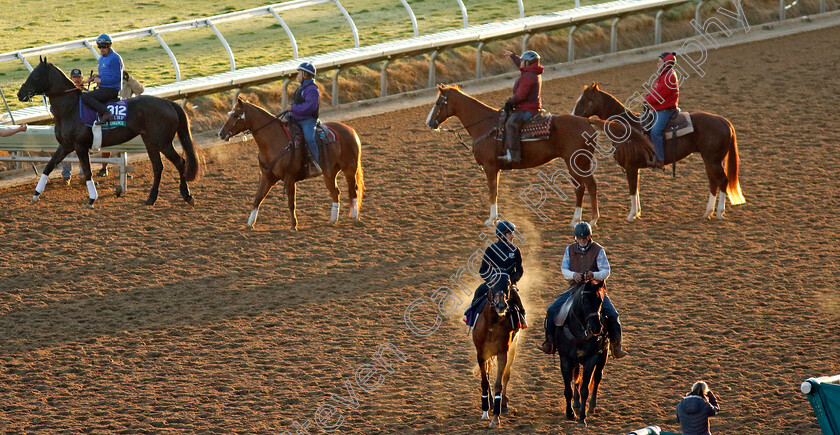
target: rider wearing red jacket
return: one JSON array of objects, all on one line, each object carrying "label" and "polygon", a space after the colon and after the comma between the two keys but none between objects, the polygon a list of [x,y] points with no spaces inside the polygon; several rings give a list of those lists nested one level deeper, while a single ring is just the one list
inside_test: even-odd
[{"label": "rider wearing red jacket", "polygon": [[678,79],[673,67],[676,61],[675,52],[665,52],[660,55],[657,67],[658,76],[650,93],[646,94],[645,101],[655,112],[655,119],[651,131],[651,139],[655,149],[655,161],[650,163],[652,167],[659,168],[664,167],[664,149],[662,132],[670,119],[677,111],[679,96]]},{"label": "rider wearing red jacket", "polygon": [[508,162],[519,162],[521,158],[520,128],[523,123],[541,111],[541,90],[542,80],[541,75],[544,71],[544,67],[539,63],[540,57],[535,51],[526,51],[521,57],[512,52],[505,50],[502,55],[509,56],[522,73],[514,84],[513,96],[507,100],[504,106],[504,110],[510,113],[505,126],[505,133],[507,153],[498,159]]}]

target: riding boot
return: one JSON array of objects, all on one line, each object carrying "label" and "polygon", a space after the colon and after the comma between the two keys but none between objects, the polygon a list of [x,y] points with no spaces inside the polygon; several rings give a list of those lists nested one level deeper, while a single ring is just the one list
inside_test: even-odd
[{"label": "riding boot", "polygon": [[525,311],[524,306],[518,294],[518,291],[514,289],[510,299],[512,305],[519,316],[521,330],[528,327],[526,319],[526,315]]},{"label": "riding boot", "polygon": [[548,316],[545,320],[545,340],[542,345],[538,346],[538,349],[547,354],[554,354],[554,339],[553,335],[550,331],[554,329],[553,322],[549,322]]},{"label": "riding boot", "polygon": [[512,129],[505,135],[507,152],[504,156],[499,157],[499,160],[511,163],[515,163],[521,161],[521,143],[518,129]]},{"label": "riding boot", "polygon": [[114,119],[113,113],[109,112],[104,112],[106,113],[100,115],[99,122],[101,124],[105,124]]},{"label": "riding boot", "polygon": [[610,346],[613,358],[620,359],[629,354],[625,351],[624,351],[621,344],[622,342],[622,335],[620,321],[609,316],[607,316],[607,329],[610,342]]}]

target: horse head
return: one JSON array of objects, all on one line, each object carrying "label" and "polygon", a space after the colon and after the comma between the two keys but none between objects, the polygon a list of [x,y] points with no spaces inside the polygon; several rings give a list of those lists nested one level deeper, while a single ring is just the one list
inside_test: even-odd
[{"label": "horse head", "polygon": [[605,291],[603,286],[597,286],[588,281],[578,289],[575,294],[570,319],[575,321],[581,328],[584,334],[583,338],[587,339],[601,334],[603,327],[600,316],[601,312],[601,308],[605,295]]},{"label": "horse head", "polygon": [[[33,96],[43,94],[57,94],[65,90],[75,88],[71,81],[56,67],[48,62],[46,57],[40,59],[39,63],[31,72],[17,94],[19,101],[28,102]],[[64,77],[64,87],[61,87],[61,77]]]},{"label": "horse head", "polygon": [[487,294],[488,301],[499,316],[505,316],[507,312],[509,299],[512,285],[509,276],[505,273],[497,273],[491,283],[488,283],[489,287]]},{"label": "horse head", "polygon": [[594,115],[598,115],[602,112],[603,106],[603,93],[599,88],[597,83],[593,81],[590,85],[585,86],[583,91],[575,105],[571,115],[579,116],[587,118]]},{"label": "horse head", "polygon": [[439,95],[427,118],[426,123],[432,130],[438,130],[441,124],[451,117],[455,115],[453,108],[449,101],[452,96],[456,94],[460,94],[460,88],[456,86],[438,85]]},{"label": "horse head", "polygon": [[232,137],[248,129],[246,125],[245,104],[241,97],[237,97],[237,101],[233,108],[233,110],[228,113],[228,118],[220,130],[218,134],[221,139],[227,141]]}]

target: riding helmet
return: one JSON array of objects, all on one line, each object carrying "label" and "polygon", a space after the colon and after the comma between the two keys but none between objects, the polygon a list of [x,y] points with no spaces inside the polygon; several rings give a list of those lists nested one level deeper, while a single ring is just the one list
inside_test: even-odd
[{"label": "riding helmet", "polygon": [[541,58],[539,54],[532,50],[531,50],[524,52],[519,58],[523,61],[531,61],[538,60]]},{"label": "riding helmet", "polygon": [[577,238],[583,238],[590,237],[592,233],[591,227],[586,221],[582,221],[575,225],[574,232],[574,236]]},{"label": "riding helmet", "polygon": [[499,239],[503,239],[506,233],[515,231],[516,229],[515,225],[511,222],[507,221],[500,221],[496,227],[496,234]]},{"label": "riding helmet", "polygon": [[317,75],[316,74],[316,70],[315,66],[308,62],[303,62],[298,66],[297,70],[302,71],[313,76]]},{"label": "riding helmet", "polygon": [[672,63],[676,61],[676,52],[664,52],[659,55],[659,58],[667,62],[671,62]]},{"label": "riding helmet", "polygon": [[102,33],[96,40],[97,45],[111,45],[112,43],[111,37],[107,34]]}]

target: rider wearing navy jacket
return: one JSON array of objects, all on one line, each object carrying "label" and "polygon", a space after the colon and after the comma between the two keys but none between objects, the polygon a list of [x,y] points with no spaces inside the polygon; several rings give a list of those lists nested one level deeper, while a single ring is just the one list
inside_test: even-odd
[{"label": "rider wearing navy jacket", "polygon": [[87,80],[87,83],[94,82],[99,86],[94,91],[83,93],[81,97],[84,103],[96,110],[100,117],[100,122],[104,123],[113,119],[113,115],[108,110],[104,103],[110,101],[118,99],[122,84],[123,61],[119,54],[112,50],[111,46],[112,42],[110,36],[106,34],[102,34],[97,38],[96,42],[101,55],[98,61],[98,74]]},{"label": "rider wearing navy jacket", "polygon": [[312,159],[312,166],[310,167],[309,176],[314,176],[322,174],[322,170],[319,164],[319,152],[315,134],[315,129],[319,114],[319,104],[320,92],[317,85],[314,81],[314,77],[316,73],[315,66],[308,62],[300,63],[298,69],[298,79],[301,83],[299,88],[295,92],[290,110],[291,116],[301,127],[308,148]]}]

